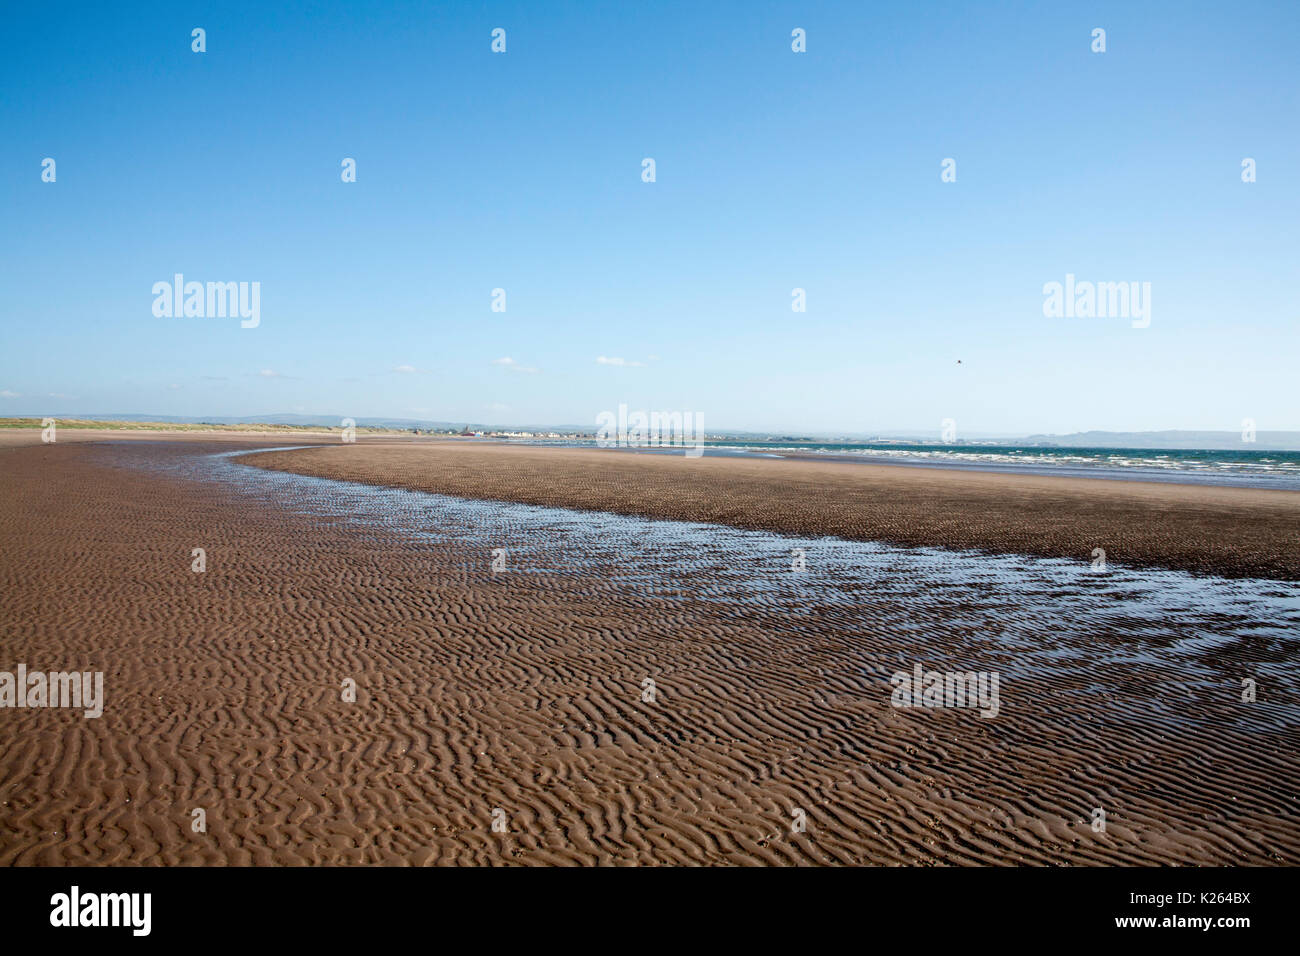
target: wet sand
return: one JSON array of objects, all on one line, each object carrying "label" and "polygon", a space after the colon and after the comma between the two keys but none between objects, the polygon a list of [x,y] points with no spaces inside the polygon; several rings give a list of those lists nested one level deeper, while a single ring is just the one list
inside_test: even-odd
[{"label": "wet sand", "polygon": [[1103,549],[1107,561],[1231,576],[1300,580],[1300,492],[993,473],[966,470],[794,460],[703,457],[630,451],[442,442],[416,445],[389,444],[341,445],[253,456],[247,463],[296,473],[453,495],[721,524],[808,537],[835,536],[847,539],[1056,557],[1092,563],[1094,549]]},{"label": "wet sand", "polygon": [[[872,581],[813,570],[787,593],[733,600],[718,586],[759,545],[735,531],[700,529],[677,554],[648,548],[644,524],[586,526],[581,516],[552,515],[547,526],[507,505],[489,534],[440,501],[414,498],[427,534],[358,519],[363,502],[342,485],[307,485],[300,503],[292,478],[249,468],[247,485],[200,468],[204,456],[258,443],[189,441],[0,447],[0,667],[104,670],[107,702],[97,721],[64,710],[0,709],[0,864],[1058,864],[1267,864],[1300,862],[1294,686],[1295,645],[1237,610],[1210,611],[1178,624],[1122,617],[1124,602],[1081,577],[1076,601],[1098,613],[1087,629],[1031,606],[1013,629],[971,616],[979,599],[996,618],[999,589],[1039,573],[1010,566],[992,581],[977,558],[936,559],[973,577],[968,589],[935,587],[905,554],[885,554],[898,573]],[[726,502],[709,497],[719,474],[747,476],[761,463],[697,462],[683,483],[682,462],[478,448],[413,455],[365,444],[261,457],[303,470],[357,471],[373,481],[451,485],[477,473],[479,495],[603,495],[634,511],[652,489],[675,483],[681,510],[744,519],[745,494],[809,495],[805,479],[732,478]],[[914,661],[1002,671],[1002,713],[988,721],[969,710],[892,708],[887,674]],[[1239,703],[1240,675],[1263,669],[1259,706]],[[641,585],[647,570],[668,572],[687,566],[670,587]],[[567,552],[566,526],[588,544],[578,565]],[[509,572],[490,572],[494,547],[509,548]],[[191,572],[191,548],[206,548],[207,571]],[[1107,809],[1106,833],[1091,830],[1094,807]],[[340,699],[343,680],[356,680],[356,703]],[[205,809],[207,832],[192,831],[193,809]],[[618,476],[643,468],[636,494]],[[791,832],[796,809],[806,814],[806,832]],[[656,681],[655,700],[643,699],[646,678]],[[1212,648],[1182,647],[1211,634]],[[784,520],[774,504],[761,520]],[[492,832],[496,809],[508,832]]]}]

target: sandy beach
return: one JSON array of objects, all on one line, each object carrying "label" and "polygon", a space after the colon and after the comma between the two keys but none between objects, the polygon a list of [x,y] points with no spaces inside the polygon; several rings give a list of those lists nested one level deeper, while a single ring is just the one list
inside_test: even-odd
[{"label": "sandy beach", "polygon": [[[0,864],[1272,864],[1300,862],[1295,666],[1297,506],[1293,494],[997,476],[820,463],[715,459],[450,443],[363,442],[239,458],[214,456],[285,443],[274,438],[107,441],[102,433],[86,442],[0,442],[0,609],[4,644],[0,666],[103,671],[106,701],[102,718],[54,709],[0,709]],[[970,710],[892,707],[890,674],[918,665],[999,671],[1003,705],[994,720]],[[1087,573],[1094,546],[1118,564],[1109,577]],[[1256,676],[1260,700],[1241,703],[1241,678]],[[808,571],[790,573],[792,548],[807,549]],[[987,556],[912,547],[987,548]],[[192,571],[193,548],[205,549],[206,570]],[[1124,561],[1172,570],[1123,570]]]},{"label": "sandy beach", "polygon": [[247,463],[298,473],[459,496],[720,524],[792,535],[886,541],[898,544],[1029,554],[1091,563],[1094,548],[1104,549],[1108,561],[1225,575],[1300,580],[1300,494],[1289,491],[991,473],[981,471],[782,459],[703,457],[633,451],[442,442],[416,445],[381,442],[364,446],[336,444],[316,449],[250,456]]}]

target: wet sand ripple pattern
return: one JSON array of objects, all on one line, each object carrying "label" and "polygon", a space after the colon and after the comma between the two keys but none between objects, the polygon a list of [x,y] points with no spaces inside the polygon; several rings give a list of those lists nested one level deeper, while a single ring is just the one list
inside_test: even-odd
[{"label": "wet sand ripple pattern", "polygon": [[[1119,568],[1094,576],[1082,562],[919,549],[451,498],[255,469],[200,444],[139,443],[22,448],[0,452],[5,506],[0,524],[4,666],[104,670],[107,706],[99,721],[56,710],[0,710],[0,861],[7,864],[602,863],[1294,863],[1299,861],[1296,644],[1300,591],[1293,583]],[[920,662],[930,669],[999,671],[1002,713],[989,721],[968,710],[898,710],[889,705],[889,674]],[[1240,703],[1241,676],[1259,680],[1259,701]],[[207,573],[189,571],[191,547],[207,548]],[[789,571],[791,548],[807,548],[809,571]],[[192,808],[206,808],[208,833],[190,832]],[[493,575],[490,550],[507,548],[507,571]],[[339,699],[343,677],[358,681],[357,703]],[[791,833],[792,808],[807,812],[808,833]],[[1088,814],[1106,809],[1107,833],[1092,833]],[[491,832],[495,807],[504,809],[510,832]],[[656,702],[641,701],[644,678],[656,681]]]}]

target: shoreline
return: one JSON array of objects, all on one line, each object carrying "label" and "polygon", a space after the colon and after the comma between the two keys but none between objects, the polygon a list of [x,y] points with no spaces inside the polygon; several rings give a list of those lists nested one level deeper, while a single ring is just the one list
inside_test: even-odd
[{"label": "shoreline", "polygon": [[[957,457],[965,446],[954,446],[949,457],[926,457],[927,452],[911,452],[900,444],[888,454],[879,449],[854,451],[805,448],[779,443],[769,445],[716,443],[704,446],[702,457],[807,461],[1034,476],[1300,492],[1300,478],[1284,472],[1198,469],[1190,462],[1172,466],[1119,465],[1050,459],[974,460]],[[296,439],[303,444],[341,443],[340,431],[326,427],[284,426],[199,426],[85,427],[79,423],[59,426],[59,440],[67,442],[130,440],[198,441],[207,440],[241,441],[266,438]],[[681,448],[627,447],[601,448],[590,442],[576,442],[570,439],[520,439],[500,436],[476,437],[442,434],[421,434],[392,429],[358,428],[353,442],[368,443],[500,445],[510,447],[613,451],[637,454],[682,455]],[[0,425],[0,448],[40,444],[40,427]],[[1174,449],[1174,453],[1216,455],[1221,449]],[[1139,452],[1170,452],[1160,448],[1121,449]],[[1100,447],[1086,450],[1099,452],[1108,450]]]},{"label": "shoreline", "polygon": [[1089,567],[1099,547],[1110,562],[1235,577],[1300,580],[1294,543],[1300,532],[1300,493],[1284,490],[1017,474],[873,463],[707,456],[698,459],[622,450],[455,443],[400,444],[376,441],[360,445],[328,445],[292,451],[253,452],[240,458],[247,465],[314,476],[453,496],[725,525],[784,534],[1071,559]]}]

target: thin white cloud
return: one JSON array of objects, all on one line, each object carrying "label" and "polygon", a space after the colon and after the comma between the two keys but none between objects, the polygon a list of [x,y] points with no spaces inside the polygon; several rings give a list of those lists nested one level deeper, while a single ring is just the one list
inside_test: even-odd
[{"label": "thin white cloud", "polygon": [[492,364],[504,367],[513,372],[526,373],[536,373],[540,370],[536,368],[519,365],[513,358],[507,357],[492,360]]},{"label": "thin white cloud", "polygon": [[14,398],[21,397],[21,393],[14,392],[8,389],[0,390],[0,397],[9,398]]},{"label": "thin white cloud", "polygon": [[644,367],[644,363],[637,361],[632,361],[619,357],[615,357],[597,356],[596,363],[602,365],[618,367]]},{"label": "thin white cloud", "polygon": [[419,368],[408,364],[404,364],[393,367],[392,371],[401,374],[427,374],[429,370]]}]

